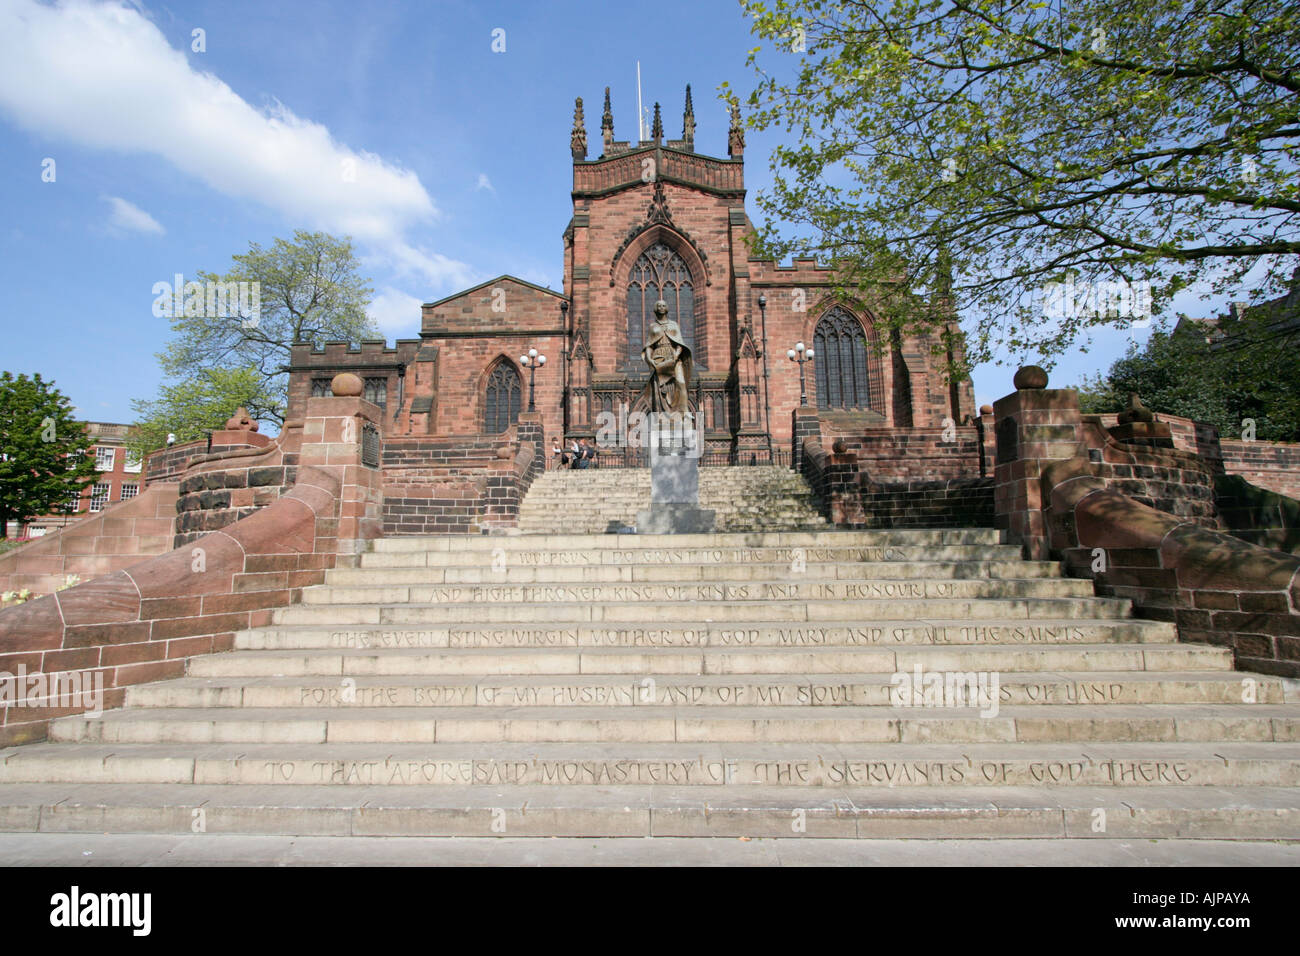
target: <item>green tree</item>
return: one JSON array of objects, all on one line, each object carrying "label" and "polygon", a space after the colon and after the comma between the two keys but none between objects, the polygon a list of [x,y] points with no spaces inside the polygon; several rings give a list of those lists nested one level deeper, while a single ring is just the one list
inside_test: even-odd
[{"label": "green tree", "polygon": [[1080,390],[1080,408],[1086,413],[1118,412],[1126,406],[1130,393],[1137,392],[1148,409],[1213,424],[1224,438],[1239,438],[1251,433],[1260,440],[1300,441],[1300,399],[1293,384],[1300,380],[1300,349],[1296,348],[1296,333],[1280,334],[1277,325],[1266,317],[1221,322],[1218,335],[1192,325],[1173,330],[1157,326],[1142,349],[1132,348],[1128,354],[1114,363],[1105,375],[1092,380],[1085,378]]},{"label": "green tree", "polygon": [[[171,308],[172,329],[176,336],[158,356],[164,374],[182,383],[171,387],[196,395],[215,395],[232,388],[245,397],[244,403],[253,418],[282,425],[287,404],[288,374],[282,370],[290,361],[292,344],[305,341],[319,347],[326,341],[360,341],[380,334],[364,312],[373,290],[360,274],[350,239],[297,230],[292,241],[277,238],[269,250],[251,242],[248,253],[232,256],[234,265],[224,276],[201,271],[198,282],[231,290],[224,307],[213,308],[200,294],[185,296],[180,308]],[[216,372],[234,373],[239,370],[253,370],[258,386],[252,394],[244,393],[241,379],[203,377]],[[168,396],[166,385],[153,407],[166,407],[183,396]],[[222,422],[235,410],[231,406],[218,414]],[[220,423],[216,417],[202,427],[215,427]],[[194,407],[187,398],[176,407]],[[247,295],[236,296],[242,282]],[[183,417],[176,421],[184,427],[189,421]]]},{"label": "green tree", "polygon": [[9,521],[25,522],[39,515],[51,513],[71,513],[67,502],[79,496],[86,485],[93,481],[96,471],[93,459],[81,453],[89,445],[84,425],[75,421],[69,400],[38,374],[29,379],[24,373],[16,376],[7,371],[0,374],[0,538],[6,537]]},{"label": "green tree", "polygon": [[175,384],[163,384],[155,400],[132,400],[132,406],[137,418],[127,443],[130,453],[142,460],[149,452],[166,446],[169,435],[174,435],[178,444],[205,437],[206,431],[219,428],[238,407],[256,408],[263,395],[262,381],[254,368],[215,369],[201,371]]},{"label": "green tree", "polygon": [[1087,415],[1117,412],[1125,407],[1126,399],[1113,389],[1108,378],[1100,373],[1090,378],[1085,372],[1081,384],[1075,387],[1078,393],[1079,403],[1081,413]]},{"label": "green tree", "polygon": [[[741,0],[763,45],[750,53],[759,78],[748,99],[750,128],[785,130],[787,143],[772,153],[773,187],[757,198],[766,219],[753,247],[763,256],[812,255],[843,261],[845,288],[933,288],[948,259],[958,308],[971,320],[970,358],[979,363],[1001,348],[1051,359],[1092,326],[1128,323],[1113,290],[1149,292],[1152,315],[1188,284],[1207,281],[1216,292],[1238,289],[1248,269],[1260,268],[1259,300],[1279,293],[1300,246],[1300,179],[1297,175],[1300,7],[1286,0],[1051,0],[886,0],[846,3],[823,0]],[[1048,289],[1068,281],[1084,292],[1069,309],[1044,309]],[[934,323],[924,311],[911,310],[908,323]]]}]

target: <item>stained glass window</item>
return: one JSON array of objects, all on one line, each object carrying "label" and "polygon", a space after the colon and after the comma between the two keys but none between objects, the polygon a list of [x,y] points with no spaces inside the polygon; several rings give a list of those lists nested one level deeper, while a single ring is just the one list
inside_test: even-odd
[{"label": "stained glass window", "polygon": [[628,367],[640,371],[643,365],[640,354],[646,339],[646,332],[655,322],[654,307],[661,297],[668,307],[667,318],[676,321],[681,329],[684,342],[694,353],[694,293],[690,272],[683,258],[662,242],[657,242],[638,257],[631,271],[627,293],[628,325]]},{"label": "stained glass window", "polygon": [[489,376],[487,385],[485,407],[485,432],[490,433],[499,433],[505,431],[516,422],[520,411],[522,386],[520,376],[513,366],[503,361],[498,363]]},{"label": "stained glass window", "polygon": [[819,408],[865,409],[870,407],[865,333],[858,320],[842,308],[836,307],[823,316],[816,327],[814,340],[817,401]]}]

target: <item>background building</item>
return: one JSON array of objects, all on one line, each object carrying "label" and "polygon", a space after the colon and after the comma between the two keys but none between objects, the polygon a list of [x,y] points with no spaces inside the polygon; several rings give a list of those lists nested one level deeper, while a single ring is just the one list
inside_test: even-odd
[{"label": "background building", "polygon": [[93,459],[99,473],[94,482],[86,487],[75,499],[76,512],[68,514],[48,514],[33,519],[26,524],[10,522],[9,537],[41,537],[52,529],[62,527],[88,514],[100,512],[110,504],[136,497],[144,487],[142,463],[138,460],[129,460],[125,445],[131,425],[117,423],[87,422],[86,427],[88,442],[82,454]]},{"label": "background building", "polygon": [[708,156],[695,150],[695,116],[688,86],[680,139],[665,140],[658,103],[649,140],[615,141],[609,90],[605,94],[599,158],[588,159],[582,100],[576,106],[570,145],[573,157],[572,218],[563,230],[564,282],[562,293],[505,275],[422,307],[420,337],[395,342],[328,343],[319,351],[304,343],[293,348],[288,419],[300,417],[311,396],[327,395],[331,377],[345,369],[363,377],[366,397],[384,408],[387,435],[480,435],[504,432],[529,405],[530,373],[519,358],[535,347],[549,362],[535,373],[535,399],[548,439],[595,436],[599,414],[634,410],[647,373],[639,353],[658,298],[666,301],[694,355],[691,406],[702,423],[713,461],[766,462],[769,449],[789,450],[792,410],[801,403],[800,370],[785,354],[799,342],[815,349],[816,359],[805,369],[807,401],[820,409],[824,429],[844,436],[968,424],[976,414],[970,381],[948,384],[928,336],[891,336],[881,322],[877,302],[836,299],[830,268],[801,259],[788,266],[749,257],[744,237],[754,229],[744,207],[744,135],[737,116],[728,131],[726,158]]}]

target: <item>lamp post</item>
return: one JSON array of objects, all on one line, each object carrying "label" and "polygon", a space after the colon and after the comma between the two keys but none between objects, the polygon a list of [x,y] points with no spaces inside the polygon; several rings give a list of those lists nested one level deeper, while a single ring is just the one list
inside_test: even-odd
[{"label": "lamp post", "polygon": [[562,410],[561,439],[569,431],[571,398],[570,367],[569,357],[572,349],[573,341],[567,317],[570,309],[569,299],[561,299],[559,306],[561,313],[561,328],[565,336],[561,356],[562,365],[561,372],[561,400]]},{"label": "lamp post", "polygon": [[798,342],[794,349],[787,350],[787,355],[790,360],[797,362],[799,366],[801,398],[800,403],[801,407],[807,405],[804,364],[813,360],[815,351],[811,348],[805,348],[804,342]]},{"label": "lamp post", "polygon": [[530,372],[528,412],[535,412],[534,391],[534,380],[536,368],[542,366],[546,363],[546,356],[539,354],[535,348],[530,348],[527,354],[520,357],[521,366],[528,368]]},{"label": "lamp post", "polygon": [[767,301],[765,295],[760,294],[758,301],[761,319],[761,352],[760,356],[763,362],[765,421],[765,426],[769,465],[774,465],[775,461],[773,456],[771,412],[769,386],[769,363],[767,351],[766,325],[765,312]]}]

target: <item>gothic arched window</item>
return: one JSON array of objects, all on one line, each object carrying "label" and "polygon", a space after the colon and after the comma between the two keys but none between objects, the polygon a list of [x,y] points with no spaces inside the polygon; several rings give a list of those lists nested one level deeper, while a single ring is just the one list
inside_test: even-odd
[{"label": "gothic arched window", "polygon": [[859,321],[844,309],[837,306],[824,315],[816,326],[814,339],[816,386],[818,408],[866,409],[870,407],[866,341],[863,328]]},{"label": "gothic arched window", "polygon": [[661,297],[668,306],[667,318],[677,322],[687,345],[694,353],[694,295],[691,274],[682,257],[662,242],[657,242],[638,257],[630,273],[627,292],[628,332],[628,366],[640,371],[642,364],[640,353],[646,339],[646,332],[655,322],[654,305]]},{"label": "gothic arched window", "polygon": [[383,377],[369,377],[364,379],[363,399],[386,409],[387,389],[387,379]]},{"label": "gothic arched window", "polygon": [[485,432],[491,434],[503,432],[516,422],[520,413],[522,385],[521,378],[517,371],[509,362],[501,360],[490,374],[487,381],[485,401]]}]

